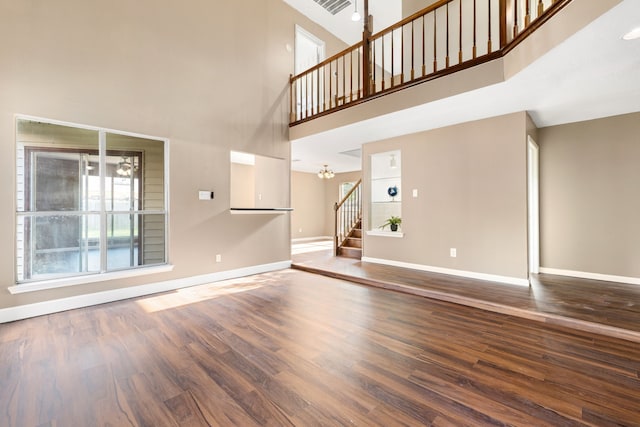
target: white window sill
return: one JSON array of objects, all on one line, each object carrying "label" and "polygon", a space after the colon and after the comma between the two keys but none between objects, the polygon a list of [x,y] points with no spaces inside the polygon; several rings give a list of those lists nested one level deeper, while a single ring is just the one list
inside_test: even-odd
[{"label": "white window sill", "polygon": [[17,284],[8,288],[10,294],[16,294],[37,291],[86,284],[146,275],[172,271],[174,266],[169,264],[155,266],[138,268],[99,274],[100,273],[49,280],[47,280]]},{"label": "white window sill", "polygon": [[404,234],[403,232],[399,231],[394,232],[390,231],[385,231],[369,230],[371,231],[366,231],[366,234],[370,236],[390,237],[399,238],[403,238]]}]

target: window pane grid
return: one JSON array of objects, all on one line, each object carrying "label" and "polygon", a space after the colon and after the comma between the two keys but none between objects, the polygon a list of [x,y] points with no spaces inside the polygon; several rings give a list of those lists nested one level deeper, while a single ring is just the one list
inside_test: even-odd
[{"label": "window pane grid", "polygon": [[167,219],[164,170],[165,141],[131,136],[98,129],[87,129],[19,118],[17,124],[16,225],[16,267],[18,283],[135,268],[166,263],[166,227]]}]

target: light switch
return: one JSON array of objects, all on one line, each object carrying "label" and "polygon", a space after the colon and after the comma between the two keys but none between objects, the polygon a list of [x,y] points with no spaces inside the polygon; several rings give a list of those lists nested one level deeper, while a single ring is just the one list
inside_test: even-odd
[{"label": "light switch", "polygon": [[208,191],[200,190],[199,193],[199,200],[210,200],[214,199],[214,192],[212,191]]},{"label": "light switch", "polygon": [[417,198],[418,196],[418,189],[413,189],[412,192],[413,198]]}]

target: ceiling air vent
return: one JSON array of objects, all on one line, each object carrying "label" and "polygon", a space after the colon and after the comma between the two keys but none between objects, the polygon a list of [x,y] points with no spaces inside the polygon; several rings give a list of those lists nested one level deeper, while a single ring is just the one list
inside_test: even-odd
[{"label": "ceiling air vent", "polygon": [[333,15],[335,15],[350,5],[352,3],[348,0],[313,0]]},{"label": "ceiling air vent", "polygon": [[361,158],[361,149],[359,148],[357,149],[351,150],[338,153],[340,154],[357,158]]}]

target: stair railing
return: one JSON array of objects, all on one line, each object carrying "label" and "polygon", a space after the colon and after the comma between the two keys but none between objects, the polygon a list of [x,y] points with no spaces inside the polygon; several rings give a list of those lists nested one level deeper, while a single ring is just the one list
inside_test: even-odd
[{"label": "stair railing", "polygon": [[344,242],[354,227],[362,219],[362,202],[361,179],[356,182],[351,190],[344,196],[342,200],[334,204],[334,254],[338,256],[338,249]]},{"label": "stair railing", "polygon": [[290,78],[290,124],[292,125],[413,85],[499,58],[518,44],[572,0],[441,0],[373,35],[369,31],[370,21],[366,20],[363,40],[307,70]]}]

